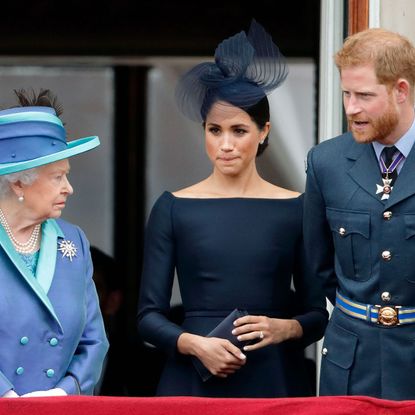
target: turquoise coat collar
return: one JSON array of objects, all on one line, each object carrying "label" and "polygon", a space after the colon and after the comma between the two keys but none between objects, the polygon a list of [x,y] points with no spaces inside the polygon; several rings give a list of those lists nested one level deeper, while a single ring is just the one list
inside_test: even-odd
[{"label": "turquoise coat collar", "polygon": [[45,293],[48,293],[54,276],[56,261],[56,255],[49,254],[57,250],[57,238],[63,238],[64,235],[61,229],[58,225],[55,220],[49,219],[42,224],[42,236],[40,252],[36,272],[36,278]]},{"label": "turquoise coat collar", "polygon": [[63,232],[57,223],[54,219],[49,219],[42,224],[42,237],[39,258],[36,271],[36,277],[32,274],[23,261],[20,256],[15,250],[5,230],[0,225],[0,244],[25,280],[49,311],[62,329],[62,327],[53,307],[47,295],[53,280],[56,264],[57,242],[58,238],[64,238]]}]

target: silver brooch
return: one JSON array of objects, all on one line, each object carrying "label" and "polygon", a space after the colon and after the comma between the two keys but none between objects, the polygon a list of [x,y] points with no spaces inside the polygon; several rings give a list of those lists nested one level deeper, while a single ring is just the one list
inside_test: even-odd
[{"label": "silver brooch", "polygon": [[62,258],[66,258],[65,257],[69,258],[72,263],[72,258],[76,256],[77,249],[72,241],[66,240],[62,240],[64,241],[59,242],[59,246],[58,251],[62,251]]}]

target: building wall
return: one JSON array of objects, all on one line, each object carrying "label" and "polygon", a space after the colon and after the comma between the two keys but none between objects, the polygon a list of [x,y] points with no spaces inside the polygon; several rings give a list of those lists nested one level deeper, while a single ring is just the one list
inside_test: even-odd
[{"label": "building wall", "polygon": [[397,32],[408,37],[411,41],[415,43],[415,27],[414,23],[415,19],[415,2],[412,0],[380,0],[379,17],[380,27]]},{"label": "building wall", "polygon": [[0,67],[0,106],[4,108],[16,104],[16,100],[12,90],[23,88],[37,91],[41,88],[50,89],[55,93],[63,107],[62,119],[65,124],[68,141],[87,136],[98,135],[102,144],[99,147],[89,152],[70,158],[71,170],[69,179],[74,189],[74,193],[69,199],[61,217],[80,226],[85,232],[90,242],[111,255],[113,250],[113,79],[112,68],[96,68],[17,66],[9,67]]}]

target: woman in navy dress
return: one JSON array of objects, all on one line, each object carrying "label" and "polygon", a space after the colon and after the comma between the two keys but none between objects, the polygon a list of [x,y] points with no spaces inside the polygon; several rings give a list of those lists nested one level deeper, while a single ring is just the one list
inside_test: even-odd
[{"label": "woman in navy dress", "polygon": [[[201,182],[173,193],[164,192],[154,206],[147,227],[144,261],[138,318],[138,329],[143,339],[166,352],[169,356],[158,387],[158,395],[181,395],[223,397],[268,397],[309,396],[311,392],[304,356],[304,347],[321,338],[327,322],[325,299],[318,282],[308,275],[303,259],[302,228],[302,196],[295,192],[275,186],[261,178],[257,172],[255,158],[266,148],[270,127],[267,94],[282,83],[287,74],[283,58],[269,36],[259,24],[253,22],[247,36],[244,31],[222,42],[215,51],[215,63],[202,63],[191,70],[179,81],[176,96],[181,110],[190,118],[203,121],[207,154],[213,165],[212,174]],[[235,319],[232,334],[247,345],[241,349],[225,338],[206,336],[235,308],[247,310],[249,315]],[[185,315],[183,323],[178,325],[167,319],[175,270],[178,277]],[[204,382],[193,364],[196,359],[212,376]]]}]

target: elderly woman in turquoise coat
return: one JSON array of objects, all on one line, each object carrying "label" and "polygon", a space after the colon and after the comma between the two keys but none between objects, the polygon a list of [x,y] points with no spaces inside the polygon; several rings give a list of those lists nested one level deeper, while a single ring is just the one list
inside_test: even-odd
[{"label": "elderly woman in turquoise coat", "polygon": [[92,278],[92,265],[88,240],[80,228],[59,218],[68,198],[74,192],[68,178],[70,166],[67,158],[99,146],[99,137],[93,136],[67,142],[65,130],[60,117],[60,109],[50,91],[44,90],[38,94],[16,91],[20,106],[0,111],[0,315],[0,397],[37,396],[53,396],[79,394],[91,394],[98,380],[108,347],[96,290]]}]

